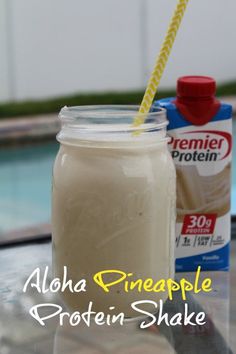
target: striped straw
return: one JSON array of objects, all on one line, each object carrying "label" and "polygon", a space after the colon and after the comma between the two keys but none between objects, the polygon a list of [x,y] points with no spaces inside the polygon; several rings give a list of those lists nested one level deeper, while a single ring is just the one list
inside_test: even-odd
[{"label": "striped straw", "polygon": [[149,80],[148,85],[146,90],[140,107],[139,112],[135,118],[133,124],[136,128],[145,122],[146,116],[150,110],[159,85],[164,71],[170,54],[177,34],[179,28],[189,1],[190,0],[179,0],[173,16],[170,23],[166,36],[163,43],[159,54],[157,58],[156,64]]}]

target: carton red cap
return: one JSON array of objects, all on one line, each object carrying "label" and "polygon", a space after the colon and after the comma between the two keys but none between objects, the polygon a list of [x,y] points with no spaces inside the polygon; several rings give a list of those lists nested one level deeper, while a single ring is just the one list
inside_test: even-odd
[{"label": "carton red cap", "polygon": [[215,98],[216,88],[216,82],[213,78],[206,76],[185,76],[179,78],[177,82],[177,98],[174,102],[180,112],[184,117],[188,121],[195,125],[202,125],[206,124],[216,115],[220,108],[220,102]]},{"label": "carton red cap", "polygon": [[216,93],[216,82],[213,78],[206,76],[185,76],[179,78],[177,84],[177,96],[182,98],[186,97],[191,98],[189,97],[195,98],[214,97]]}]

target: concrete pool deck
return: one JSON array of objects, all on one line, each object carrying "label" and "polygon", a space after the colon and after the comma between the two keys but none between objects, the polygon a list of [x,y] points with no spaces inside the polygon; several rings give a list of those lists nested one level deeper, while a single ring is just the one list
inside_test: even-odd
[{"label": "concrete pool deck", "polygon": [[[0,144],[7,144],[25,142],[39,141],[53,139],[58,132],[60,128],[60,122],[58,118],[57,114],[49,114],[45,115],[40,115],[23,117],[6,119],[0,119]],[[236,96],[231,96],[227,97],[223,97],[222,101],[232,104],[233,108],[234,115],[236,115]]]},{"label": "concrete pool deck", "polygon": [[41,115],[24,117],[20,118],[16,118],[4,119],[0,120],[0,144],[5,144],[13,142],[19,142],[37,140],[41,140],[54,138],[60,128],[60,123],[56,114],[49,114],[47,115]]}]

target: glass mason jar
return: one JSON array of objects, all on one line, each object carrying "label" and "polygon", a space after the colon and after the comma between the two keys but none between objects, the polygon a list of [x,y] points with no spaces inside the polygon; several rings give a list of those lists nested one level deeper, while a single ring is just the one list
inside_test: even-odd
[{"label": "glass mason jar", "polygon": [[[167,145],[166,129],[167,123],[165,110],[161,109],[157,112],[149,113],[144,124],[137,128],[131,124],[138,111],[138,106],[82,106],[80,107],[64,107],[60,113],[62,127],[57,139],[61,144],[54,166],[53,174],[52,221],[54,275],[62,279],[64,266],[67,266],[67,278],[73,280],[74,284],[83,279],[87,280],[86,292],[77,292],[64,291],[63,296],[66,304],[72,309],[86,311],[91,300],[95,311],[109,312],[109,307],[114,305],[113,314],[123,312],[128,316],[135,316],[130,303],[143,299],[156,301],[167,298],[167,294],[151,292],[124,291],[124,281],[110,287],[109,292],[105,292],[93,279],[94,274],[104,270],[119,270],[128,274],[126,281],[151,278],[155,281],[174,276],[175,212],[175,169]],[[117,280],[118,275],[109,273],[105,280],[110,283]]]}]

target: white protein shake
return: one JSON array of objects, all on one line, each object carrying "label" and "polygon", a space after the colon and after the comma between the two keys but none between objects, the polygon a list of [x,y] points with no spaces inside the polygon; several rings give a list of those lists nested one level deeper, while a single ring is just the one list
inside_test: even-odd
[{"label": "white protein shake", "polygon": [[175,186],[175,169],[167,147],[165,111],[151,113],[138,136],[133,136],[131,123],[138,109],[135,107],[110,106],[106,107],[80,107],[64,108],[61,113],[62,129],[58,136],[61,146],[55,162],[53,176],[53,211],[52,215],[54,274],[62,278],[63,267],[67,266],[69,278],[76,282],[83,278],[87,279],[87,291],[80,293],[63,292],[63,297],[69,308],[85,312],[91,300],[96,311],[109,312],[109,306],[115,306],[113,313],[124,312],[126,316],[133,316],[134,312],[130,306],[132,302],[139,300],[150,300],[157,301],[166,297],[163,293],[144,292],[140,293],[136,290],[126,293],[123,283],[117,284],[107,293],[93,281],[93,274],[103,270],[119,270],[134,274],[131,280],[151,278],[155,280],[166,279],[174,275]]}]

